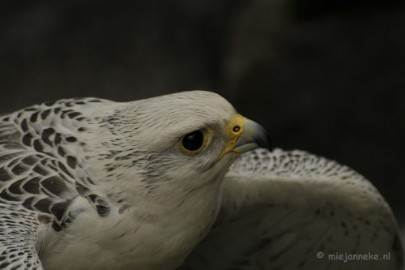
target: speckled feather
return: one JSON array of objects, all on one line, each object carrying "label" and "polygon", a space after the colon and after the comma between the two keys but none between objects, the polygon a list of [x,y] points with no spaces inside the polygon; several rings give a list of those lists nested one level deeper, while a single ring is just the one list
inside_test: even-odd
[{"label": "speckled feather", "polygon": [[[396,221],[390,208],[379,193],[368,180],[347,166],[301,151],[284,151],[277,149],[271,152],[265,149],[258,149],[243,155],[233,163],[225,178],[223,200],[220,213],[210,234],[189,257],[181,269],[195,270],[202,269],[224,270],[229,269],[251,270],[268,269],[290,270],[297,269],[385,269],[403,269],[403,250],[398,232]],[[369,254],[389,255],[389,260],[353,260],[333,259],[336,254]]]},{"label": "speckled feather", "polygon": [[[75,100],[71,99],[52,103],[47,103],[36,105],[0,118],[0,202],[1,206],[0,217],[1,238],[0,243],[0,269],[41,269],[41,264],[37,253],[41,251],[42,238],[45,231],[51,226],[55,231],[59,231],[75,218],[69,210],[72,201],[79,196],[84,196],[90,200],[94,196],[88,191],[92,181],[83,177],[77,177],[80,165],[73,153],[69,153],[69,149],[74,148],[80,143],[73,134],[82,130],[87,123],[76,109],[84,104],[98,103],[103,100],[91,99]],[[64,129],[62,133],[60,127],[64,125],[73,126],[72,130]],[[93,200],[94,208],[98,207],[97,201]]]}]

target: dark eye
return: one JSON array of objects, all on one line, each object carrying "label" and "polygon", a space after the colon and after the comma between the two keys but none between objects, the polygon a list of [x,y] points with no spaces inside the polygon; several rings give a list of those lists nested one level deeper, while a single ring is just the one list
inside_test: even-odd
[{"label": "dark eye", "polygon": [[187,134],[183,137],[181,142],[183,147],[187,150],[189,151],[193,151],[193,152],[198,150],[203,146],[204,140],[204,135],[202,131],[200,130],[198,130]]}]

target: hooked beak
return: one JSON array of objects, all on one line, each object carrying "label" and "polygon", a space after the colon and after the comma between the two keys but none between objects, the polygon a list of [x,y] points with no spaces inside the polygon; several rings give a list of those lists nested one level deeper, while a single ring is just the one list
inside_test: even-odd
[{"label": "hooked beak", "polygon": [[243,131],[237,140],[235,145],[234,152],[242,153],[253,150],[260,147],[265,148],[271,149],[271,143],[266,131],[262,126],[255,122],[246,118],[244,120],[244,126]]},{"label": "hooked beak", "polygon": [[259,147],[271,149],[271,145],[270,140],[264,128],[260,125],[255,122],[237,114],[231,120],[229,124],[228,129],[229,142],[224,152],[232,152],[241,154],[255,149]]}]

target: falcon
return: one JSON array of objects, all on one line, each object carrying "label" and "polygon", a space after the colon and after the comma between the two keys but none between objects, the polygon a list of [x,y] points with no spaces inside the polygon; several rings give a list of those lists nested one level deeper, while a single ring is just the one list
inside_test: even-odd
[{"label": "falcon", "polygon": [[140,269],[144,270],[179,269],[245,269],[400,269],[403,253],[396,221],[388,205],[375,188],[363,177],[346,166],[300,151],[265,150],[269,145],[265,130],[258,124],[237,113],[231,104],[217,94],[204,91],[190,91],[130,102],[115,102],[96,98],[68,99],[36,105],[0,117],[0,269]]}]

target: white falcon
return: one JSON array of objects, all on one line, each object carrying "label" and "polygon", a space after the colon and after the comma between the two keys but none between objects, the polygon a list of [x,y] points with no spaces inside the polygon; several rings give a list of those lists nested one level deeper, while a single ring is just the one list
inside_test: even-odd
[{"label": "white falcon", "polygon": [[69,99],[37,105],[0,117],[0,269],[92,269],[183,270],[211,269],[215,270],[304,269],[400,269],[403,253],[395,219],[389,207],[377,190],[364,178],[349,168],[305,152],[257,149],[267,145],[266,135],[262,127],[238,114],[226,100],[214,93],[202,91],[189,91],[132,102],[120,103],[95,98]]}]

